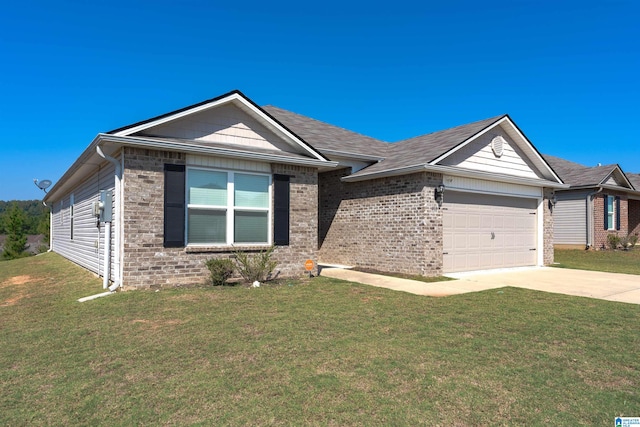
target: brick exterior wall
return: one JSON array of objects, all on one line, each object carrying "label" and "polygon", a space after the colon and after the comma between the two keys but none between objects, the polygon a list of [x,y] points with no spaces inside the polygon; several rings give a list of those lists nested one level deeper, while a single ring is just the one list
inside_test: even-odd
[{"label": "brick exterior wall", "polygon": [[[350,183],[344,183],[339,179],[350,174],[349,169],[336,170],[319,174],[319,259],[326,263],[350,265],[361,268],[382,271],[435,276],[442,274],[442,257],[443,234],[442,211],[434,199],[434,189],[443,181],[440,174],[418,173],[405,176]],[[543,206],[543,264],[548,265],[554,263],[553,232],[553,215],[549,202],[553,190],[545,190]]]},{"label": "brick exterior wall", "polygon": [[543,254],[543,261],[544,265],[551,265],[554,261],[554,233],[553,210],[550,200],[553,195],[553,190],[549,189],[544,189],[543,196],[543,237],[544,241]]},{"label": "brick exterior wall", "polygon": [[634,200],[628,199],[628,210],[629,214],[628,219],[629,234],[640,235],[640,200]]},{"label": "brick exterior wall", "polygon": [[[616,234],[621,237],[628,235],[629,229],[629,221],[628,200],[626,194],[619,192],[610,192],[596,195],[593,201],[594,234],[593,249],[599,249],[608,248],[607,236],[610,234]],[[604,207],[606,203],[606,196],[620,196],[620,230],[604,230]]]},{"label": "brick exterior wall", "polygon": [[[123,281],[124,289],[185,285],[204,283],[209,275],[204,263],[213,257],[228,258],[233,254],[229,249],[211,248],[207,250],[200,248],[163,248],[164,226],[164,163],[185,164],[185,155],[178,153],[140,149],[126,147],[124,153],[123,189],[124,193],[123,214],[124,237],[123,242]],[[281,165],[272,165],[272,172],[290,175],[290,246],[275,248],[274,259],[279,262],[277,269],[282,277],[301,275],[305,273],[304,263],[307,258],[317,262],[317,170],[310,168]],[[238,247],[249,252],[258,248]]]},{"label": "brick exterior wall", "polygon": [[442,246],[443,238],[442,213],[434,198],[434,188],[442,182],[442,175],[425,172],[360,182],[344,183],[339,179],[349,174],[348,168],[335,171],[321,173],[319,177],[319,257],[322,262],[349,265],[380,271],[436,276],[442,274]]}]

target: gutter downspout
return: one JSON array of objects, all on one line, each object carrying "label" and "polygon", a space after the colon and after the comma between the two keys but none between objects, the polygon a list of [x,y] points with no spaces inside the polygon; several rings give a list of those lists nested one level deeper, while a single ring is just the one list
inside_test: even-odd
[{"label": "gutter downspout", "polygon": [[[104,153],[100,145],[96,145],[96,150],[97,154],[114,165],[115,169],[114,177],[115,181],[115,190],[114,199],[116,200],[115,207],[112,218],[116,218],[114,246],[115,250],[114,257],[114,269],[116,276],[113,281],[112,285],[108,287],[109,291],[114,292],[117,288],[122,286],[120,275],[120,224],[118,212],[120,211],[120,200],[122,172],[121,163],[116,159]],[[107,223],[105,234],[105,269],[103,275],[103,288],[107,288],[108,280],[110,274],[109,263],[111,257],[110,242],[110,223]]]},{"label": "gutter downspout", "polygon": [[603,189],[601,186],[598,190],[590,193],[586,195],[587,213],[586,217],[587,221],[586,228],[587,226],[587,248],[591,248],[593,244],[594,224],[593,200],[594,196],[602,191]]}]

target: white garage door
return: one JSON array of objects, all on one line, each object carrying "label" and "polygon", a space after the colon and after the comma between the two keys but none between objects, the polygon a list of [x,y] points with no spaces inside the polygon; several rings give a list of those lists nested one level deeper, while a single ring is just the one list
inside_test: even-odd
[{"label": "white garage door", "polygon": [[537,239],[536,226],[537,222],[536,215],[537,200],[533,199],[486,195],[449,191],[445,193],[443,208],[444,242],[443,269],[445,273],[521,266],[535,265],[537,258],[536,243]]}]

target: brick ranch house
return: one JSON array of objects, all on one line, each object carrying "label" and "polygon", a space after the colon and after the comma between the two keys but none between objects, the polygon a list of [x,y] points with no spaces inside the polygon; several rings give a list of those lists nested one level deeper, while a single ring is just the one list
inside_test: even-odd
[{"label": "brick ranch house", "polygon": [[567,187],[507,114],[391,144],[271,106],[260,107],[237,90],[221,96],[97,136],[44,198],[51,209],[51,249],[103,277],[111,289],[202,283],[207,275],[204,261],[213,257],[230,257],[235,250],[258,251],[274,245],[280,276],[302,275],[306,259],[329,264],[344,264],[384,271],[434,276],[457,271],[546,264],[553,262],[553,218],[549,203],[554,190]]},{"label": "brick ranch house", "polygon": [[592,167],[582,165],[549,155],[543,156],[569,188],[556,190],[556,204],[554,210],[554,243],[556,248],[587,248],[600,249],[608,246],[608,235],[612,233],[621,237],[640,233],[640,176],[635,174],[625,174],[618,164]]}]

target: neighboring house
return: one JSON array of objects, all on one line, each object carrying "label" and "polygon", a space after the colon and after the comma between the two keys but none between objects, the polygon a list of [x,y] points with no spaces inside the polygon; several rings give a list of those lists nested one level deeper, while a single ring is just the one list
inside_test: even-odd
[{"label": "neighboring house", "polygon": [[257,251],[274,245],[279,274],[285,277],[303,274],[305,260],[352,265],[376,270],[433,276],[449,272],[504,267],[550,264],[553,260],[553,218],[548,204],[554,189],[566,186],[508,115],[501,116],[391,144],[274,107],[259,107],[237,90],[213,99],[106,133],[99,134],[44,198],[51,209],[51,249],[113,282],[112,289],[186,284],[204,282],[207,272],[203,262],[212,257],[230,257],[236,250]]},{"label": "neighboring house", "polygon": [[569,188],[556,190],[556,203],[553,209],[554,223],[554,243],[556,248],[593,248],[598,249],[606,247],[609,233],[621,236],[640,233],[640,190],[640,177],[629,174],[627,177],[618,164],[592,167],[585,166],[546,154],[544,157]]}]

